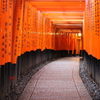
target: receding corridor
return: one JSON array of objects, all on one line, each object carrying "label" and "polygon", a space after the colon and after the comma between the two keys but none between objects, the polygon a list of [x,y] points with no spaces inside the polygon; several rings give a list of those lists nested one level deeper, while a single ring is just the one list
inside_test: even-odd
[{"label": "receding corridor", "polygon": [[100,100],[100,0],[0,0],[0,100],[58,100]]},{"label": "receding corridor", "polygon": [[20,100],[92,100],[87,91],[79,75],[79,57],[69,57],[71,58],[64,57],[66,58],[59,59],[50,63],[46,65],[41,69],[34,75],[33,76],[27,85],[25,89],[19,99]]}]

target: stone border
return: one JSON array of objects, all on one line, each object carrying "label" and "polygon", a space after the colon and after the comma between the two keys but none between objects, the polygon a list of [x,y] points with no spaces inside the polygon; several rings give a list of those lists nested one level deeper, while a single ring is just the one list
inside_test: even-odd
[{"label": "stone border", "polygon": [[89,93],[92,98],[92,100],[100,100],[100,87],[93,81],[94,80],[90,78],[92,77],[89,77],[85,69],[85,65],[83,60],[81,58],[80,63],[79,74],[85,86]]}]

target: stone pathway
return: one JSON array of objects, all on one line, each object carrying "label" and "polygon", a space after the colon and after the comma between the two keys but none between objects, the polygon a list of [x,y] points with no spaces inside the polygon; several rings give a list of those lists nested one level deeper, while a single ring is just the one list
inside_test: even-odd
[{"label": "stone pathway", "polygon": [[92,100],[87,91],[85,88],[84,84],[83,84],[81,79],[79,75],[79,57],[66,57],[52,62],[46,65],[35,74],[33,76],[27,85],[25,89],[19,99],[20,100]]}]

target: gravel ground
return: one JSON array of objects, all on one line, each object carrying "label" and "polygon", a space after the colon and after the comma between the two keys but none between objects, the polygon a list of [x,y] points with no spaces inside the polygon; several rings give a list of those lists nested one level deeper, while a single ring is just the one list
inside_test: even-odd
[{"label": "gravel ground", "polygon": [[12,92],[6,96],[5,100],[18,100],[18,99],[23,91],[25,87],[31,78],[37,71],[50,62],[50,61],[45,62],[47,63],[42,64],[35,69],[32,70],[26,74],[22,76],[21,75],[20,81],[19,79],[15,86],[12,90]]},{"label": "gravel ground", "polygon": [[90,78],[86,72],[86,69],[85,71],[84,65],[85,65],[83,60],[80,60],[80,68],[79,73],[82,80],[89,93],[93,100],[100,100],[100,87]]}]

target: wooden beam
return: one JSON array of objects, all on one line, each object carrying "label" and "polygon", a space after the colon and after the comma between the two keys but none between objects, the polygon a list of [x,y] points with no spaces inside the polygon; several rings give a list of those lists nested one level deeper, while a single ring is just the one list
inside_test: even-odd
[{"label": "wooden beam", "polygon": [[67,2],[65,1],[70,2],[68,1],[75,2],[79,2],[77,1],[81,2],[79,1],[84,2],[86,1],[84,0],[41,0],[43,1],[39,0],[25,0],[27,1],[40,2],[54,2],[52,1],[56,2],[60,1],[58,2]]},{"label": "wooden beam", "polygon": [[[79,7],[84,6],[85,8],[85,2],[78,2],[80,1],[75,2],[69,1],[71,2],[54,2],[56,1],[50,2],[33,2],[35,1],[32,2],[33,6],[38,6],[36,7],[41,6],[46,6],[44,5],[49,6],[81,6]],[[30,1],[32,0],[28,0]]]}]

